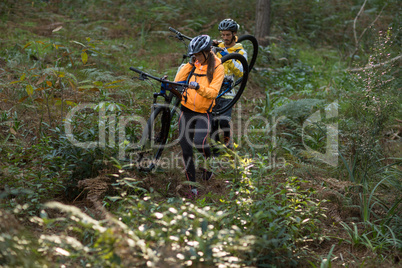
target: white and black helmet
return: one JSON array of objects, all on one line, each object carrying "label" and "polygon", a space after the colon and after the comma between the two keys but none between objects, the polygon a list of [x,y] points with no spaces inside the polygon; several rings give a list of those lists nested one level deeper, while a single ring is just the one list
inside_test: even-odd
[{"label": "white and black helmet", "polygon": [[228,18],[230,19],[225,19],[219,23],[218,30],[221,31],[229,31],[236,32],[238,31],[240,27],[238,23],[232,19]]},{"label": "white and black helmet", "polygon": [[201,36],[197,36],[192,39],[188,47],[188,56],[191,56],[197,53],[202,52],[209,52],[211,49],[212,45],[212,41],[210,37],[211,36],[205,35],[199,35]]}]

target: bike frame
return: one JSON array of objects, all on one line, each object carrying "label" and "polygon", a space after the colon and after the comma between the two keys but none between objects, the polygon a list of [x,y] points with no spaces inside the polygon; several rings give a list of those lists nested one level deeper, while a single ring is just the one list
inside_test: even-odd
[{"label": "bike frame", "polygon": [[[130,67],[130,71],[131,70],[138,73],[139,75],[139,79],[143,81],[148,79],[150,78],[159,82],[161,82],[161,87],[160,92],[156,92],[153,94],[154,100],[153,102],[155,106],[157,103],[157,98],[161,96],[162,97],[164,98],[166,104],[171,104],[173,97],[173,96],[177,97],[177,101],[174,104],[174,106],[178,106],[180,102],[182,97],[182,93],[180,92],[183,92],[186,87],[187,89],[189,85],[186,83],[179,83],[167,80],[166,77],[161,78],[151,75],[133,67]],[[166,90],[171,92],[172,94],[167,96],[166,91]],[[176,88],[180,88],[184,90],[179,90]]]}]

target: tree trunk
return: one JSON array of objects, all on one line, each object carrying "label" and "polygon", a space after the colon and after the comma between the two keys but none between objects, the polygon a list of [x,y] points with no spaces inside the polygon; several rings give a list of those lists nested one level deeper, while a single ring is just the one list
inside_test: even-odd
[{"label": "tree trunk", "polygon": [[265,46],[269,45],[270,23],[270,19],[271,1],[269,0],[257,0],[256,9],[256,22],[255,35],[260,45]]}]

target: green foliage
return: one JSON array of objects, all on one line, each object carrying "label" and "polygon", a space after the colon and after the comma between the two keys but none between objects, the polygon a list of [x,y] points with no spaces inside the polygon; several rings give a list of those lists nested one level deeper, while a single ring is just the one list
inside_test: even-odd
[{"label": "green foliage", "polygon": [[[45,252],[44,259],[52,259],[52,263],[77,263],[113,267],[124,267],[130,265],[140,266],[144,265],[159,267],[163,265],[175,266],[208,265],[219,265],[225,267],[243,267],[269,265],[285,267],[299,263],[303,252],[312,241],[320,241],[319,223],[323,213],[319,203],[311,197],[314,191],[300,189],[302,181],[296,178],[290,178],[283,183],[273,185],[268,181],[255,181],[248,170],[249,160],[237,157],[237,175],[228,186],[232,188],[227,198],[221,199],[218,207],[205,205],[198,206],[183,199],[173,197],[161,203],[158,195],[143,188],[141,180],[120,176],[115,185],[120,194],[116,196],[107,196],[104,202],[108,206],[113,207],[113,215],[101,208],[105,220],[96,220],[75,207],[52,202],[46,204],[40,218],[35,216],[31,218],[32,222],[44,228],[44,232],[38,240],[31,238],[25,241],[27,256],[35,261],[42,260],[37,256],[29,257],[32,252]],[[24,260],[15,256],[8,261],[14,263]],[[54,230],[48,234],[47,230]],[[24,242],[19,240],[14,243]],[[49,215],[61,215],[55,217]]]},{"label": "green foliage", "polygon": [[[0,262],[3,267],[45,267],[48,263],[45,259],[41,257],[39,252],[35,250],[38,247],[39,243],[31,233],[18,224],[18,222],[12,214],[3,210],[0,210]],[[21,207],[14,210],[22,209]]]},{"label": "green foliage", "polygon": [[353,182],[361,184],[367,189],[369,185],[379,180],[383,170],[383,157],[387,157],[382,152],[380,143],[385,128],[388,121],[399,115],[400,111],[399,106],[400,93],[397,89],[397,79],[395,76],[395,68],[392,63],[375,66],[377,63],[387,61],[390,56],[391,31],[383,35],[380,36],[373,48],[370,64],[368,68],[363,68],[352,74],[350,77],[352,83],[348,85],[344,95],[349,101],[345,102],[342,108],[342,112],[345,116],[341,122],[343,131],[341,135],[343,141],[341,149],[341,157],[349,175],[349,179]]},{"label": "green foliage", "polygon": [[328,268],[332,267],[332,256],[334,256],[333,253],[332,253],[335,247],[335,245],[333,245],[330,250],[327,256],[324,258],[320,256],[321,262],[320,261],[320,266],[316,265],[313,263],[309,261],[312,267],[317,268],[317,267],[324,268]]},{"label": "green foliage", "polygon": [[[69,172],[66,164],[59,156],[54,154],[53,148],[49,144],[49,139],[44,140],[30,147],[25,147],[21,144],[17,144],[11,148],[7,146],[2,147],[4,158],[13,159],[1,167],[1,180],[4,191],[0,197],[0,207],[12,208],[24,206],[23,210],[19,210],[18,215],[23,216],[34,215],[40,208],[43,201],[56,196],[61,193],[64,188],[64,183],[61,178],[67,176]],[[14,196],[14,198],[9,197]]]},{"label": "green foliage", "polygon": [[301,100],[292,101],[277,108],[272,111],[272,114],[276,116],[284,116],[289,119],[294,120],[300,123],[304,122],[307,118],[313,114],[314,110],[318,108],[322,108],[324,100],[314,99],[299,99]]},{"label": "green foliage", "polygon": [[[272,3],[273,16],[272,21],[282,21],[278,25],[280,32],[284,32],[292,36],[296,39],[304,38],[314,45],[325,43],[329,43],[342,49],[353,50],[354,34],[353,30],[354,20],[358,13],[364,1],[351,0],[339,2],[340,1],[313,1],[309,0],[297,1],[292,0],[290,1],[276,1]],[[401,9],[396,0],[380,0],[378,1],[368,1],[360,17],[355,26],[358,36],[375,21],[378,30],[385,30],[391,25],[398,25],[398,16],[394,12]],[[362,47],[366,47],[370,45],[370,39],[372,36],[366,34],[363,39]],[[381,15],[381,20],[376,21],[375,17]]]},{"label": "green foliage", "polygon": [[[47,203],[41,214],[41,218],[33,217],[31,221],[49,229],[60,231],[49,234],[43,233],[38,241],[33,240],[26,242],[30,249],[36,248],[37,252],[46,252],[46,257],[51,259],[56,263],[77,263],[113,267],[124,267],[128,265],[159,267],[163,265],[175,266],[208,265],[219,265],[223,267],[246,267],[258,265],[273,265],[281,267],[295,265],[300,261],[296,257],[301,253],[297,248],[301,245],[305,246],[320,238],[318,225],[322,212],[319,204],[310,197],[312,193],[300,189],[300,179],[291,178],[283,184],[278,184],[276,189],[268,187],[268,182],[259,185],[259,188],[253,186],[254,182],[245,176],[245,166],[239,165],[241,177],[230,185],[233,189],[227,199],[220,201],[220,207],[203,206],[199,207],[183,199],[171,198],[160,204],[158,196],[141,187],[142,182],[132,178],[122,177],[117,180],[116,186],[120,191],[120,196],[108,196],[104,202],[116,208],[113,216],[104,210],[106,220],[96,220],[74,207],[55,202]],[[56,209],[63,215],[58,217],[50,217]]]},{"label": "green foliage", "polygon": [[233,198],[226,200],[221,200],[224,204],[223,206],[232,216],[228,219],[223,220],[224,224],[235,224],[240,227],[244,233],[257,237],[252,252],[248,253],[258,264],[284,266],[295,265],[298,263],[297,256],[304,253],[299,246],[314,241],[318,241],[324,238],[319,235],[319,221],[324,216],[319,204],[310,196],[315,192],[303,191],[300,187],[301,181],[297,178],[289,178],[284,184],[279,184],[275,187],[270,181],[258,181],[258,186],[256,186],[257,181],[253,180],[247,183],[247,179],[243,178],[243,180],[233,185],[233,189],[229,195]]},{"label": "green foliage", "polygon": [[[396,144],[383,135],[392,131],[390,127],[392,120],[400,117],[400,97],[399,82],[397,78],[398,70],[398,55],[393,46],[400,31],[390,29],[385,32],[380,32],[371,47],[368,66],[352,68],[350,72],[339,71],[340,66],[335,57],[320,58],[307,50],[302,53],[283,41],[284,46],[280,48],[274,43],[262,50],[266,57],[261,63],[271,67],[261,72],[266,89],[266,101],[252,104],[259,116],[265,116],[267,120],[255,120],[249,129],[257,128],[266,132],[260,132],[253,138],[261,140],[267,144],[258,154],[252,155],[261,157],[284,156],[288,163],[301,168],[297,170],[296,174],[315,172],[322,172],[317,164],[304,151],[306,145],[321,153],[325,153],[326,124],[335,122],[339,123],[340,145],[339,149],[340,165],[335,169],[340,180],[346,178],[352,182],[352,186],[346,188],[346,194],[343,199],[345,209],[359,208],[361,217],[351,219],[355,221],[364,221],[351,229],[345,228],[351,236],[350,240],[352,245],[361,245],[385,258],[382,251],[389,252],[400,249],[400,241],[399,228],[394,224],[400,222],[400,214],[395,211],[395,207],[400,207],[400,152],[384,150],[384,143]],[[303,125],[316,109],[326,104],[322,97],[329,99],[339,99],[339,118],[327,119],[308,127]],[[305,85],[310,83],[315,85],[313,90],[304,90]],[[391,193],[387,202],[381,197],[385,192]],[[316,167],[305,169],[305,163],[314,163]],[[287,117],[279,120],[280,114]],[[321,58],[325,64],[320,66]],[[312,70],[304,73],[303,70]]]},{"label": "green foliage", "polygon": [[[350,82],[345,89],[345,97],[352,101],[346,102],[343,113],[345,114],[347,119],[343,120],[349,142],[347,144],[351,151],[364,155],[369,159],[375,156],[378,143],[387,122],[395,116],[400,115],[400,93],[397,85],[398,83],[395,71],[397,67],[393,63],[385,64],[380,64],[389,60],[391,56],[390,46],[392,42],[391,38],[392,32],[387,32],[384,37],[382,34],[374,45],[368,68],[361,68],[350,76]],[[377,67],[375,65],[380,63]]]},{"label": "green foliage", "polygon": [[[370,222],[367,222],[363,227],[358,229],[357,225],[352,222],[352,227],[343,222],[341,224],[346,230],[350,238],[346,241],[356,248],[364,247],[373,252],[380,254],[384,251],[389,251],[391,250],[400,251],[402,247],[402,240],[398,238],[392,229],[382,224],[378,225]],[[363,229],[364,230],[359,232],[359,229]]]}]

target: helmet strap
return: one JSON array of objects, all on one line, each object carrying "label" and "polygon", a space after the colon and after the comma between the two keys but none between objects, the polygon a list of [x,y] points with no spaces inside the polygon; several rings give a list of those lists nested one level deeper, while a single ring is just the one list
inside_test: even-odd
[{"label": "helmet strap", "polygon": [[232,39],[231,43],[235,43],[236,41],[236,36],[232,30]]},{"label": "helmet strap", "polygon": [[212,53],[208,53],[208,58],[205,54],[203,50],[202,52],[203,54],[206,62],[207,62],[211,54]]}]

